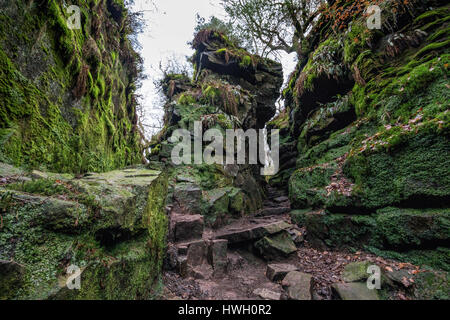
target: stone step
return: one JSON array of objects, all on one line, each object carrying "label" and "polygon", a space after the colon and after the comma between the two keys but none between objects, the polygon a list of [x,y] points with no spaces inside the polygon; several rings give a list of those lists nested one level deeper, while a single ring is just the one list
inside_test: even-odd
[{"label": "stone step", "polygon": [[276,206],[280,205],[274,202],[269,200],[265,200],[263,203],[263,207],[265,208],[270,207],[268,208],[274,207],[278,207]]},{"label": "stone step", "polygon": [[228,240],[218,239],[216,240],[200,240],[176,244],[178,252],[177,265],[177,270],[182,277],[187,277],[191,276],[197,279],[207,279],[213,276],[221,276],[225,274],[227,270],[228,264],[227,250],[228,248]]},{"label": "stone step", "polygon": [[290,199],[286,196],[279,196],[281,197],[274,198],[273,201],[277,203],[282,203],[290,201],[288,200]]},{"label": "stone step", "polygon": [[287,195],[283,192],[269,192],[265,195],[267,195],[268,199],[274,199],[280,197],[285,196]]},{"label": "stone step", "polygon": [[184,215],[175,213],[171,213],[171,233],[175,242],[185,241],[195,239],[202,239],[204,228],[204,220],[202,215]]},{"label": "stone step", "polygon": [[258,240],[268,235],[271,235],[279,233],[284,230],[290,229],[293,226],[284,221],[278,221],[276,222],[262,223],[258,225],[254,226],[244,227],[239,227],[233,228],[227,227],[217,232],[214,238],[217,239],[225,239],[229,241],[229,244],[234,244],[247,241],[253,241]]},{"label": "stone step", "polygon": [[257,217],[272,216],[282,215],[290,212],[292,208],[288,207],[274,207],[272,208],[265,208],[263,209],[256,215]]}]

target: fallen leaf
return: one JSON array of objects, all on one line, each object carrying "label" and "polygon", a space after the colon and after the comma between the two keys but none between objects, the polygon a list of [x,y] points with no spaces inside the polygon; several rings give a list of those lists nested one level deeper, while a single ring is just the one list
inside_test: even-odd
[{"label": "fallen leaf", "polygon": [[402,293],[398,293],[398,295],[399,299],[404,300],[408,300]]}]

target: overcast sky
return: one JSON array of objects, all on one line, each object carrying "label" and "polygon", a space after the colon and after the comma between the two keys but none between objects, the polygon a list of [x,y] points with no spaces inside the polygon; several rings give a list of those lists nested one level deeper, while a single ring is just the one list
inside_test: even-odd
[{"label": "overcast sky", "polygon": [[[169,57],[175,57],[181,60],[185,59],[185,56],[190,56],[194,53],[187,43],[193,39],[194,28],[196,23],[196,15],[197,13],[206,18],[214,15],[220,18],[225,18],[225,14],[221,6],[219,0],[152,0],[156,5],[157,10],[150,0],[135,0],[133,11],[143,11],[147,26],[144,33],[139,36],[139,41],[142,47],[141,54],[144,60],[145,71],[149,78],[144,81],[140,94],[144,97],[141,102],[145,109],[146,117],[144,124],[151,126],[159,125],[157,119],[161,119],[163,114],[161,103],[153,83],[153,81],[161,76],[158,66],[161,61],[163,62]],[[282,60],[285,71],[285,79],[294,68],[293,56],[285,56]],[[148,137],[157,130],[152,130],[147,127],[146,131]]]}]

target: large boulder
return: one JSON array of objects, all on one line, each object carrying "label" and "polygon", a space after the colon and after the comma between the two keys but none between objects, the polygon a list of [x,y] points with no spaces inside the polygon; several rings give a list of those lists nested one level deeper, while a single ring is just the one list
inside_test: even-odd
[{"label": "large boulder", "polygon": [[298,250],[294,243],[291,237],[287,231],[283,231],[275,235],[270,236],[266,236],[260,240],[255,243],[254,246],[259,255],[261,255],[264,259],[269,260],[275,260],[281,258],[285,258]]},{"label": "large boulder", "polygon": [[243,122],[249,127],[263,128],[265,123],[271,119],[276,112],[275,103],[279,96],[279,91],[283,81],[283,70],[280,63],[252,55],[244,50],[236,47],[222,34],[218,32],[208,30],[204,30],[199,32],[194,40],[194,47],[196,51],[194,58],[195,65],[199,68],[199,73],[203,70],[209,70],[227,80],[231,84],[240,86],[255,96],[256,100],[256,108],[250,109]]},{"label": "large boulder", "polygon": [[[393,146],[387,150],[382,149],[377,151],[356,153],[347,160],[344,171],[352,179],[357,182],[358,193],[355,197],[356,202],[350,205],[372,210],[377,208],[390,206],[419,207],[445,207],[450,197],[450,179],[447,174],[450,160],[447,155],[450,148],[450,143],[447,137],[424,133],[420,133],[403,137],[398,133],[393,133],[391,139],[401,139],[403,143]],[[349,205],[328,203],[330,207],[348,207]],[[387,131],[395,131],[395,128]]]}]

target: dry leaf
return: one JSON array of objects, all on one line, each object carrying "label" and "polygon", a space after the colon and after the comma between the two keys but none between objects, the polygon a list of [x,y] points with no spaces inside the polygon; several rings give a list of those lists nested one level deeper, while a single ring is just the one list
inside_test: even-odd
[{"label": "dry leaf", "polygon": [[405,263],[400,263],[398,266],[399,269],[403,269],[409,264]]}]

